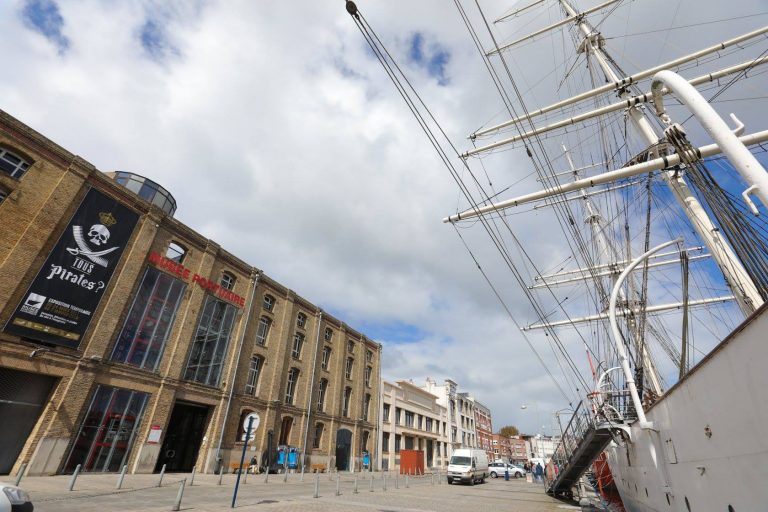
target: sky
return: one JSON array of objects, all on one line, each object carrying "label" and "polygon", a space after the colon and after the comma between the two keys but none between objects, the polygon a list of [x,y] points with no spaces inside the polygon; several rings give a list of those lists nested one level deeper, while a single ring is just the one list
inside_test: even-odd
[{"label": "sky", "polygon": [[[151,178],[170,190],[179,204],[175,217],[383,345],[382,373],[386,380],[452,379],[492,410],[494,430],[511,423],[528,432],[556,433],[553,412],[570,406],[543,365],[558,368],[548,341],[538,334],[526,341],[486,283],[457,233],[464,237],[522,325],[537,320],[512,277],[498,270],[490,244],[475,230],[455,230],[440,219],[466,207],[455,185],[339,0],[280,2],[221,0],[15,0],[0,2],[0,52],[5,63],[0,70],[0,108],[103,171],[130,171]],[[466,135],[479,127],[504,118],[502,105],[453,3],[435,0],[360,2],[359,9],[404,70],[454,143],[463,150],[471,147]],[[765,23],[765,7],[757,0],[745,0],[729,8],[707,0],[707,9],[686,12],[685,1],[665,21],[635,2],[623,2],[614,28],[635,33],[633,37],[608,41],[633,69],[709,45]],[[537,241],[529,248],[543,269],[554,267],[567,253],[544,212],[514,225],[521,234]],[[534,49],[535,59],[509,61],[532,106],[547,101],[529,65],[560,63],[552,49],[570,40],[557,30],[558,37]],[[487,163],[489,178],[504,183],[527,175],[525,153],[518,151]],[[532,13],[514,32],[504,28],[505,41],[559,19],[555,8]],[[505,12],[510,5],[496,1],[480,2],[490,18]],[[631,44],[648,39],[663,50],[631,53]],[[686,26],[675,40],[655,30],[668,26]],[[733,17],[733,28],[714,22]],[[529,178],[526,192],[541,187]]]}]

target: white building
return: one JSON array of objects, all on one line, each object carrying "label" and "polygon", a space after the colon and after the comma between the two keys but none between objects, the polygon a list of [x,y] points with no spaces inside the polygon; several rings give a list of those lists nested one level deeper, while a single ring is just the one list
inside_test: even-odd
[{"label": "white building", "polygon": [[438,384],[433,379],[427,378],[426,383],[423,389],[437,396],[437,402],[447,409],[449,427],[448,432],[449,451],[448,455],[449,459],[453,449],[464,447],[478,448],[475,420],[475,411],[474,398],[467,393],[458,393],[458,384],[447,378],[443,384]]},{"label": "white building", "polygon": [[559,436],[549,436],[538,434],[534,436],[531,436],[529,440],[531,457],[536,458],[541,458],[546,460],[552,457],[560,439]]},{"label": "white building", "polygon": [[380,449],[381,456],[378,463],[378,470],[399,470],[401,449],[423,451],[424,468],[447,467],[449,454],[448,417],[446,408],[439,403],[438,397],[408,381],[401,380],[394,383],[383,381],[382,386],[382,397]]}]

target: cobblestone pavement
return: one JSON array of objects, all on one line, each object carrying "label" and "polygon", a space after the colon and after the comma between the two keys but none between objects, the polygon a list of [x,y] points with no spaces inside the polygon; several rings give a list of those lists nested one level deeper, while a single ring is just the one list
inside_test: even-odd
[{"label": "cobblestone pavement", "polygon": [[[241,510],[328,512],[332,511],[411,512],[423,511],[466,512],[470,506],[473,511],[553,512],[581,509],[553,499],[544,493],[541,484],[526,483],[524,479],[505,481],[501,478],[476,485],[448,485],[443,478],[440,484],[430,475],[409,478],[407,488],[404,477],[387,476],[385,492],[383,474],[373,474],[373,491],[371,491],[370,474],[358,475],[358,493],[354,492],[355,475],[343,473],[338,482],[340,495],[336,495],[336,475],[322,474],[318,476],[319,497],[314,499],[315,475],[305,475],[303,483],[298,475],[290,474],[286,483],[281,475],[270,475],[267,483],[264,475],[249,475],[245,484],[241,481],[236,508]],[[126,475],[122,489],[115,490],[118,474],[83,474],[77,480],[73,491],[68,491],[70,477],[65,475],[49,477],[25,477],[20,484],[32,497],[36,512],[171,511],[183,478],[187,479],[180,510],[201,512],[230,510],[236,475],[225,475],[219,487],[217,475],[196,475],[193,486],[189,486],[190,474],[166,474],[161,487],[157,487],[159,475]]]}]

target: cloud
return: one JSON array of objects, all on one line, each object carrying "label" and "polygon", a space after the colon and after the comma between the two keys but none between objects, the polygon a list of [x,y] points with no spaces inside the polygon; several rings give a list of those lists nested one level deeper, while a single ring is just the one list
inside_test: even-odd
[{"label": "cloud", "polygon": [[[477,268],[474,257],[520,324],[539,321],[515,278],[478,224],[455,228],[441,223],[442,217],[468,206],[340,2],[154,1],[115,2],[83,1],[25,2],[48,14],[41,26],[26,19],[19,5],[0,1],[0,47],[6,63],[0,71],[1,108],[102,170],[126,170],[145,175],[169,189],[178,201],[177,218],[290,288],[384,344],[383,374],[386,379],[453,379],[493,410],[495,425],[516,424],[531,432],[551,423],[551,412],[568,405],[557,386],[575,395],[572,373],[550,337],[536,331],[524,339]],[[467,133],[508,115],[459,16],[438,0],[395,1],[361,4],[365,17],[394,55],[458,149],[468,149]],[[559,223],[548,208],[507,217],[520,246],[506,233],[505,243],[523,269],[520,280],[531,283],[537,272],[575,264]],[[529,46],[534,55],[525,61],[512,54],[507,61],[528,106],[539,107],[554,99],[543,91],[569,74],[581,91],[590,85],[588,68],[558,56],[571,39],[558,33]],[[540,189],[531,160],[521,148],[470,162],[481,185],[505,198]],[[656,42],[657,34],[633,37],[631,43],[608,39],[609,45],[627,54],[628,67],[683,54],[725,38],[691,28],[670,37],[661,57],[643,49]],[[630,2],[600,26],[609,35],[624,30],[629,20],[643,31],[664,27],[653,8],[629,11]],[[563,295],[572,315],[594,310],[594,300],[577,287],[541,299],[550,318],[561,318]],[[549,138],[553,144],[567,143],[581,164],[602,162],[605,154],[577,144],[570,132]],[[578,333],[562,330],[561,341],[584,376],[590,373]],[[706,8],[680,8],[685,12],[714,17],[727,8],[709,1]],[[747,112],[730,102],[749,126],[761,127],[759,110]],[[489,15],[505,12],[508,2],[482,2]],[[562,15],[546,10],[531,25],[543,26]],[[593,326],[582,328],[585,338],[603,338],[604,331]],[[610,219],[620,213],[606,198],[600,204]],[[519,406],[536,402],[541,415],[537,417]],[[733,16],[760,10],[744,3]],[[570,83],[558,92],[563,98],[577,89]],[[559,171],[567,168],[563,157],[552,161]],[[673,218],[665,212],[658,225]],[[471,258],[457,232],[472,250]]]}]

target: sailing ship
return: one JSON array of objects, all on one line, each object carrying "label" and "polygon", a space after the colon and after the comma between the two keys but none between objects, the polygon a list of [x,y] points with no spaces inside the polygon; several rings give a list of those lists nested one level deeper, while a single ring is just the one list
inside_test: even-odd
[{"label": "sailing ship", "polygon": [[[678,13],[694,7],[609,0],[580,9],[572,0],[536,0],[490,18],[476,1],[470,6],[454,2],[499,95],[502,121],[487,123],[469,135],[468,150],[457,149],[353,2],[347,8],[459,186],[464,204],[443,222],[484,232],[539,320],[520,329],[534,351],[550,342],[558,364],[546,369],[570,406],[570,416],[554,456],[547,492],[567,497],[597,459],[601,478],[612,479],[627,511],[752,511],[768,509],[768,442],[764,434],[768,419],[768,347],[764,333],[768,331],[768,175],[762,165],[768,133],[745,127],[764,120],[765,65],[768,61],[768,28],[737,12],[729,19],[756,26],[730,34],[723,18],[677,23],[691,41],[710,40],[707,44],[668,57],[643,43],[630,64],[619,63],[633,36],[650,35],[658,41],[669,42],[660,31],[633,26],[675,12],[664,28],[675,27]],[[468,250],[513,319],[515,308],[468,243]],[[517,22],[532,33],[504,37],[506,25]],[[509,172],[509,161],[529,171],[529,179]],[[607,33],[619,26],[631,33],[621,39]],[[535,71],[536,63],[555,63],[555,71]],[[726,122],[721,111],[732,106],[741,109]],[[546,98],[551,84],[550,102],[532,107],[531,98]],[[516,51],[538,51],[538,57],[521,60]],[[569,56],[552,57],[562,49],[573,49]],[[522,212],[534,220],[520,223]]]}]

